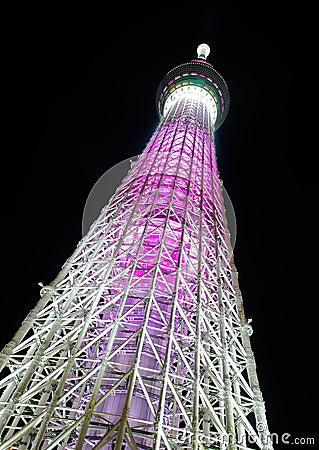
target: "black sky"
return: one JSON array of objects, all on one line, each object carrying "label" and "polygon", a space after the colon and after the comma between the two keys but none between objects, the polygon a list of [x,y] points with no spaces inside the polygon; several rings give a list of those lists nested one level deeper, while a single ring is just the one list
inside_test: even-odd
[{"label": "black sky", "polygon": [[[50,283],[81,238],[82,215],[86,200],[94,184],[114,164],[141,152],[159,122],[155,108],[155,91],[161,79],[170,69],[195,57],[197,45],[204,41],[211,46],[210,61],[226,80],[230,91],[231,104],[228,117],[216,135],[220,174],[235,209],[237,224],[235,259],[247,315],[253,319],[254,332],[252,341],[271,431],[299,436],[315,436],[318,420],[316,401],[318,328],[316,314],[318,301],[316,247],[318,186],[317,181],[315,107],[316,37],[315,8],[311,9],[303,2],[291,4],[260,2],[245,4],[212,1],[207,5],[181,5],[173,8],[156,3],[152,12],[137,6],[114,5],[113,11],[105,2],[65,5],[60,2],[50,2],[20,10],[14,29],[12,47],[14,78],[12,96],[15,100],[14,151],[8,155],[2,170],[7,177],[4,197],[10,201],[6,214],[4,246],[6,314],[1,316],[1,346],[7,342],[39,297],[39,281]],[[289,445],[276,446],[288,450]]]}]

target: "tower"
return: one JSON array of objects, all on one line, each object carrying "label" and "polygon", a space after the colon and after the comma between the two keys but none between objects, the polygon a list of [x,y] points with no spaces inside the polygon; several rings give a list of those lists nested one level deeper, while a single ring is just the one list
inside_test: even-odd
[{"label": "tower", "polygon": [[52,283],[42,287],[40,299],[1,354],[1,366],[4,374],[1,382],[0,449],[151,450],[170,449],[272,449],[250,340],[251,328],[245,317],[232,254],[215,153],[214,134],[226,118],[229,106],[229,93],[225,81],[207,60],[210,49],[205,43],[197,48],[197,58],[173,68],[162,80],[157,90],[156,101],[160,123],[139,158]]}]

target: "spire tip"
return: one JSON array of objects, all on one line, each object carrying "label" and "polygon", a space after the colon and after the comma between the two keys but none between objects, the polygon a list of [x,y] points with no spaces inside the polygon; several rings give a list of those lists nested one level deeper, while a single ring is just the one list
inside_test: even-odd
[{"label": "spire tip", "polygon": [[197,54],[199,59],[203,59],[206,60],[206,59],[210,53],[210,48],[207,44],[203,43],[197,47]]}]

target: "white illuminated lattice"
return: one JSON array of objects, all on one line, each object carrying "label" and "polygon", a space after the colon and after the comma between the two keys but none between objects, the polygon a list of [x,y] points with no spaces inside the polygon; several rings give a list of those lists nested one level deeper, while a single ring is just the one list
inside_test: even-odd
[{"label": "white illuminated lattice", "polygon": [[200,98],[207,106],[211,116],[211,120],[214,125],[217,118],[217,106],[215,101],[212,95],[206,90],[198,86],[192,85],[188,85],[186,86],[182,86],[174,90],[169,96],[166,100],[164,105],[163,114],[165,116],[173,105],[183,97],[187,97],[189,99],[193,98],[196,99]]}]

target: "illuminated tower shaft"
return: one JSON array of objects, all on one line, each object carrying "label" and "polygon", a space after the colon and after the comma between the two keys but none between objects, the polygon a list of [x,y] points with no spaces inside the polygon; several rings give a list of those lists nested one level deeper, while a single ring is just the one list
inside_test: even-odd
[{"label": "illuminated tower shaft", "polygon": [[5,375],[0,384],[2,390],[0,427],[2,439],[0,449],[104,449],[108,450],[145,449],[226,449],[271,448],[264,408],[249,339],[251,329],[245,318],[232,255],[215,155],[213,133],[225,119],[229,105],[228,89],[224,80],[206,60],[208,45],[198,47],[198,59],[175,68],[164,77],[158,89],[157,104],[161,119],[158,127],[138,160],[51,285],[42,287],[40,300],[1,355]]}]

